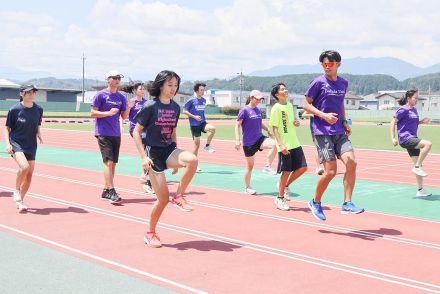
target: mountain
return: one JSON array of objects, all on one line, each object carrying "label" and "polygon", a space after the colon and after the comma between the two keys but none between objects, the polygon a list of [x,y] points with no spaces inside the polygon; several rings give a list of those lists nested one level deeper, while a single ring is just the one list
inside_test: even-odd
[{"label": "mountain", "polygon": [[[356,57],[358,58],[353,58],[343,59],[339,72],[343,74],[361,75],[380,74],[389,75],[399,80],[402,80],[432,73],[440,72],[440,64],[436,64],[425,68],[421,68],[397,58],[390,57],[370,58]],[[302,65],[283,65],[277,66],[264,70],[255,71],[249,74],[251,76],[277,76],[291,74],[304,74],[316,72],[322,72],[321,64],[304,64]]]},{"label": "mountain", "polygon": [[[82,79],[58,79],[54,77],[49,77],[45,78],[30,79],[22,83],[29,83],[33,84],[37,87],[50,88],[75,89],[82,90]],[[84,81],[85,91],[93,90],[93,87],[106,85],[104,81],[92,79],[85,79]]]}]

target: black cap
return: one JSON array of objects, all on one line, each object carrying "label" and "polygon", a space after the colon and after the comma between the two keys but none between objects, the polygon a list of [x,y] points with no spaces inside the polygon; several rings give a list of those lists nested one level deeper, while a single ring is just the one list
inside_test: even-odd
[{"label": "black cap", "polygon": [[22,92],[28,92],[32,90],[37,91],[39,90],[32,84],[24,84],[20,86],[19,91]]}]

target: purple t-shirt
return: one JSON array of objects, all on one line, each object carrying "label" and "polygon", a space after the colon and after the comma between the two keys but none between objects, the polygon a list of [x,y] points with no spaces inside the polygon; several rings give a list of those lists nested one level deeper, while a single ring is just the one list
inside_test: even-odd
[{"label": "purple t-shirt", "polygon": [[248,106],[244,106],[239,112],[237,119],[237,121],[242,121],[243,139],[243,146],[252,146],[261,138],[262,134],[262,117],[260,109],[258,107],[252,108]]},{"label": "purple t-shirt", "polygon": [[147,100],[143,98],[141,99],[143,100],[139,100],[135,98],[131,98],[136,102],[134,102],[134,106],[130,109],[129,115],[129,119],[128,117],[130,123],[129,130],[129,131],[131,135],[133,131],[136,124],[135,117],[135,116],[143,106],[144,104]]},{"label": "purple t-shirt", "polygon": [[107,89],[103,89],[96,94],[93,99],[91,106],[96,108],[100,111],[108,111],[113,108],[118,108],[120,111],[116,114],[112,116],[100,118],[96,118],[95,131],[95,136],[121,136],[120,126],[119,119],[121,112],[125,111],[127,107],[127,101],[124,95],[118,92],[112,93]]},{"label": "purple t-shirt", "polygon": [[189,112],[194,115],[197,115],[201,117],[201,118],[200,122],[191,117],[189,117],[190,126],[198,126],[205,122],[206,121],[205,117],[206,99],[202,97],[201,98],[193,97],[185,103],[184,108],[185,109]]},{"label": "purple t-shirt", "polygon": [[180,106],[172,99],[169,104],[165,104],[161,103],[159,98],[155,98],[152,100],[147,101],[141,110],[135,115],[135,121],[144,127],[144,131],[146,132],[146,136],[145,140],[146,146],[163,147],[167,147],[173,143],[172,138],[173,129],[176,128],[180,114]]},{"label": "purple t-shirt", "polygon": [[305,95],[313,99],[312,105],[324,113],[338,113],[338,121],[332,125],[328,123],[323,119],[317,116],[314,117],[312,128],[314,135],[337,135],[346,133],[343,127],[344,99],[348,86],[348,81],[343,78],[338,76],[336,81],[328,80],[325,75],[321,75],[313,80],[306,91]]},{"label": "purple t-shirt", "polygon": [[397,128],[399,144],[403,143],[409,139],[417,136],[417,131],[419,123],[419,116],[416,107],[409,107],[408,105],[404,105],[397,110],[394,116],[397,120]]}]

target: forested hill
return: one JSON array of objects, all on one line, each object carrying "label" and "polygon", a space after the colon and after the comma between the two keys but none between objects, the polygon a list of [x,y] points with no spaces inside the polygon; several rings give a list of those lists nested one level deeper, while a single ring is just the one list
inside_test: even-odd
[{"label": "forested hill", "polygon": [[[349,81],[349,92],[359,95],[365,95],[377,92],[383,90],[404,90],[412,87],[416,87],[420,90],[427,91],[430,85],[432,93],[440,91],[440,73],[436,73],[407,79],[400,81],[391,76],[378,74],[372,75],[357,75],[345,74],[341,75]],[[291,75],[287,75],[272,77],[243,76],[244,81],[243,86],[243,90],[249,91],[253,89],[258,89],[265,92],[270,92],[272,85],[278,82],[284,82],[288,87],[290,93],[304,93],[312,80],[320,74],[295,74]],[[223,79],[202,80],[206,83],[208,89],[215,89],[240,90],[239,76],[229,80]],[[192,93],[193,82],[184,82],[181,86],[181,91]]]}]

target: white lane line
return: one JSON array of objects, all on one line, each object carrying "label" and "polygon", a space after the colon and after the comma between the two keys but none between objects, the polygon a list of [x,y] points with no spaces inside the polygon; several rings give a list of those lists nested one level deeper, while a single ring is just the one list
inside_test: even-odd
[{"label": "white lane line", "polygon": [[[345,272],[352,274],[366,277],[400,285],[435,293],[439,293],[440,285],[433,284],[389,274],[336,262],[276,248],[218,235],[165,223],[159,223],[158,227],[180,233],[233,245],[268,254],[286,258]],[[61,200],[39,194],[29,193],[30,196],[39,199],[64,205],[67,205],[89,210],[89,211],[132,222],[148,224],[148,220],[138,217],[81,204],[69,201]],[[0,188],[6,188],[6,190],[13,191],[11,188],[0,186]],[[424,287],[431,287],[439,290],[428,289]],[[423,287],[416,285],[422,285]]]},{"label": "white lane line", "polygon": [[30,233],[20,230],[0,223],[1,228],[14,232],[50,245],[61,248],[68,251],[73,252],[80,255],[120,268],[146,277],[165,283],[169,285],[195,293],[203,294],[207,292],[193,288],[153,274],[119,263],[96,255],[65,245]]}]

